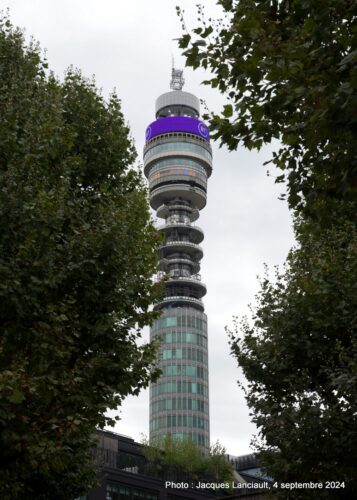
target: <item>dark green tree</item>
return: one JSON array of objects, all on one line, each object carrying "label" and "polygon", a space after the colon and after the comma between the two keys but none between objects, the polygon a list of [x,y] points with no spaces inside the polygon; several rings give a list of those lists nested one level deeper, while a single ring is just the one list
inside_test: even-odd
[{"label": "dark green tree", "polygon": [[[257,425],[262,439],[256,443],[260,459],[274,479],[285,482],[344,482],[344,487],[313,492],[313,498],[355,498],[357,491],[355,464],[357,459],[357,234],[356,225],[341,218],[333,228],[313,231],[300,228],[298,236],[299,247],[289,254],[284,272],[277,272],[275,280],[263,279],[252,321],[242,321],[231,336],[232,350],[247,379],[246,396],[254,421]],[[312,492],[297,489],[290,498],[308,498]],[[284,490],[282,498],[287,498]]]},{"label": "dark green tree", "polygon": [[140,173],[133,168],[136,155],[116,94],[105,101],[92,81],[85,80],[78,71],[68,70],[63,83],[49,73],[38,46],[32,42],[26,46],[23,35],[6,17],[1,19],[0,32],[0,370],[0,498],[5,499],[71,499],[86,492],[96,479],[90,453],[95,429],[115,421],[105,416],[107,409],[116,409],[127,395],[136,394],[157,375],[153,368],[155,345],[136,345],[141,328],[153,320],[155,314],[148,309],[160,290],[150,279],[155,270],[159,240],[150,218],[144,184]]},{"label": "dark green tree", "polygon": [[[278,139],[279,145],[271,160],[281,172],[276,181],[286,182],[289,207],[294,210],[297,247],[290,252],[284,271],[273,280],[263,279],[252,321],[238,325],[231,337],[232,350],[247,377],[246,397],[262,439],[256,442],[261,461],[277,481],[345,481],[345,489],[314,491],[314,498],[323,497],[351,498],[356,496],[353,467],[356,461],[356,306],[357,148],[357,69],[356,31],[357,5],[356,0],[217,0],[223,11],[222,20],[205,19],[204,7],[199,7],[200,26],[182,36],[180,42],[189,66],[209,69],[212,77],[204,83],[219,90],[228,100],[222,112],[207,115],[214,137],[234,151],[240,144],[250,149],[257,149]],[[306,497],[306,491],[289,493],[289,498]]]},{"label": "dark green tree", "polygon": [[[287,181],[289,207],[308,210],[318,216],[330,198],[339,199],[356,198],[357,182],[357,49],[357,1],[351,0],[217,0],[224,13],[221,20],[205,19],[204,8],[199,6],[200,26],[183,35],[179,43],[184,50],[187,66],[207,68],[213,76],[204,83],[218,90],[228,99],[222,113],[207,115],[214,137],[234,151],[241,144],[250,149],[259,149],[264,144],[279,140],[281,146],[273,155],[272,161],[282,172],[277,181]],[[184,15],[178,7],[179,15]]]},{"label": "dark green tree", "polygon": [[199,481],[231,484],[235,477],[233,467],[227,459],[225,448],[217,441],[210,449],[208,454],[203,454],[202,450],[192,441],[175,439],[170,435],[166,435],[162,440],[151,446],[146,437],[143,441],[143,452],[147,461],[146,467],[147,473],[165,480],[178,481],[186,481],[191,483]]}]

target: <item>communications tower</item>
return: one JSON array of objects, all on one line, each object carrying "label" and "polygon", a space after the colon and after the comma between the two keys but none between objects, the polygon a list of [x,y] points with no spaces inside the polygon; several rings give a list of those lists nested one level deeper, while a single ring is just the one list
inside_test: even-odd
[{"label": "communications tower", "polygon": [[156,120],[146,128],[146,144],[144,148],[144,172],[149,181],[150,203],[159,218],[164,219],[164,223],[158,228],[164,238],[160,251],[159,273],[168,275],[164,299],[154,307],[162,312],[160,318],[153,323],[150,334],[152,341],[159,336],[161,340],[158,363],[163,375],[150,389],[150,441],[155,442],[168,433],[178,439],[189,439],[206,451],[209,447],[209,405],[207,319],[202,299],[207,290],[201,280],[199,264],[204,254],[200,245],[204,238],[203,230],[194,224],[206,204],[207,194],[207,180],[212,170],[212,153],[207,126],[199,118],[199,100],[192,94],[182,91],[183,82],[182,71],[172,68],[171,92],[160,95],[156,102]]}]

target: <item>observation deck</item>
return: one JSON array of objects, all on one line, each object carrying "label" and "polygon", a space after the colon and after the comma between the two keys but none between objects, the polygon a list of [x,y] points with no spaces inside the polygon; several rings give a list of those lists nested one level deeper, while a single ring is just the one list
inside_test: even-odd
[{"label": "observation deck", "polygon": [[183,234],[188,236],[190,241],[196,244],[198,244],[202,242],[204,238],[204,234],[202,229],[199,226],[193,225],[187,222],[172,222],[162,225],[158,226],[157,228],[159,232],[163,233],[166,237],[173,233]]}]

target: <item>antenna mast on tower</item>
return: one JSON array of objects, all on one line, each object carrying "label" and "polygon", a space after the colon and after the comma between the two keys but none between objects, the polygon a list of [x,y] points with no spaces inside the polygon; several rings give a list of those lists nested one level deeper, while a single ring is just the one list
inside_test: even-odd
[{"label": "antenna mast on tower", "polygon": [[174,68],[174,60],[172,60],[172,69],[170,87],[173,90],[182,90],[185,81],[183,77],[183,70],[177,69]]}]

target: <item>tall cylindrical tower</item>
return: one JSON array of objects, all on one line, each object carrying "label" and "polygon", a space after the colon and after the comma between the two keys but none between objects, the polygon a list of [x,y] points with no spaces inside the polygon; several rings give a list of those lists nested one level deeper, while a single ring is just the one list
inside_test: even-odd
[{"label": "tall cylindrical tower", "polygon": [[[190,439],[204,449],[209,448],[209,398],[208,375],[207,319],[201,298],[207,293],[199,272],[203,252],[200,244],[204,237],[202,229],[193,223],[199,216],[199,212],[206,204],[207,180],[212,170],[212,154],[207,126],[199,119],[199,100],[193,95],[179,89],[160,95],[156,102],[156,120],[147,127],[144,154],[144,171],[149,183],[151,207],[157,211],[157,216],[166,222],[158,228],[165,238],[160,251],[159,273],[166,273],[168,277],[164,299],[154,307],[162,311],[161,317],[155,321],[151,329],[151,340],[160,337],[159,365],[163,375],[150,389],[150,438],[152,442],[167,434],[179,439]],[[171,88],[180,88],[172,83]]]}]

